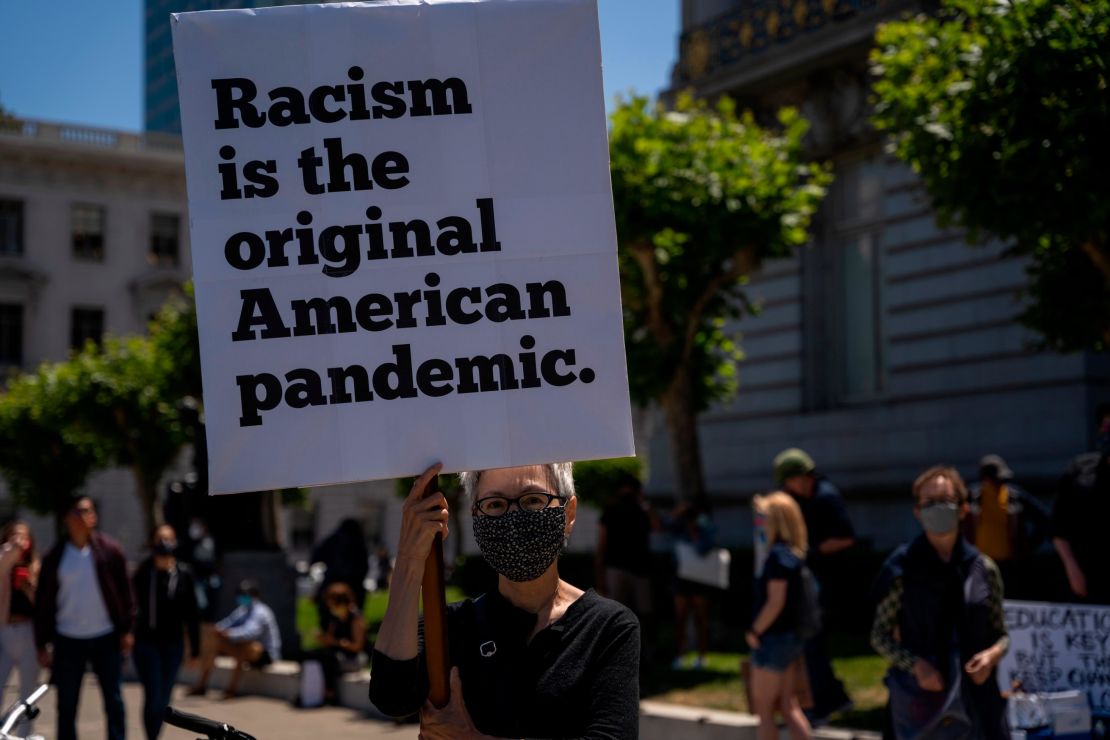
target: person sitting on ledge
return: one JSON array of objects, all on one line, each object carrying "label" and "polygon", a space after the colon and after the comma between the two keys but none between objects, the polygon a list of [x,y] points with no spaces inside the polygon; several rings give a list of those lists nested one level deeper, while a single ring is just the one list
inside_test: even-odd
[{"label": "person sitting on ledge", "polygon": [[238,686],[244,664],[254,668],[262,668],[281,658],[281,641],[280,634],[272,609],[261,601],[259,589],[256,583],[248,579],[241,582],[237,591],[237,607],[202,638],[201,669],[196,683],[187,694],[191,696],[205,695],[210,674],[217,656],[228,656],[234,658],[236,662],[224,698],[232,698],[238,695]]}]

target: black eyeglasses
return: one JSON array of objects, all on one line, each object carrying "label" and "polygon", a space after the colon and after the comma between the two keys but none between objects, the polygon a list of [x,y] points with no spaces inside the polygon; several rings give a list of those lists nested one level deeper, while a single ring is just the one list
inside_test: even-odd
[{"label": "black eyeglasses", "polygon": [[472,513],[476,512],[488,517],[498,517],[508,512],[514,505],[522,511],[536,512],[550,507],[553,501],[558,501],[561,508],[566,502],[566,497],[545,492],[528,492],[517,498],[510,498],[499,496],[488,496],[477,501],[472,508]]}]

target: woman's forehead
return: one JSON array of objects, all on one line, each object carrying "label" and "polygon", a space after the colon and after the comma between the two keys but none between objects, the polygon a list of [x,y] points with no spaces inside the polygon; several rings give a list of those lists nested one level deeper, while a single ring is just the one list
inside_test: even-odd
[{"label": "woman's forehead", "polygon": [[920,500],[944,500],[957,498],[955,488],[950,480],[942,476],[937,476],[925,482],[921,487],[918,494]]},{"label": "woman's forehead", "polygon": [[541,488],[546,490],[551,485],[545,466],[535,465],[510,468],[503,468],[484,471],[478,481],[477,492],[478,496],[494,494],[510,494],[530,488]]}]

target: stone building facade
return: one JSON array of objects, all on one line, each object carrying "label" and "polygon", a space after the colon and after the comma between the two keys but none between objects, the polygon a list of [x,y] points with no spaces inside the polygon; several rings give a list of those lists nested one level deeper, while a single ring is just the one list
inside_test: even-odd
[{"label": "stone building facade", "polygon": [[[63,360],[87,339],[145,333],[149,318],[192,276],[183,155],[179,136],[154,132],[139,134],[29,120],[14,120],[0,126],[0,373],[6,376],[51,361]],[[307,557],[313,544],[333,531],[345,517],[358,519],[371,543],[379,542],[394,554],[400,523],[400,502],[393,480],[309,489],[306,505],[270,507],[278,539],[291,561]],[[103,528],[122,542],[131,558],[140,556],[145,535],[130,472],[110,469],[90,476],[86,489],[100,505]],[[595,512],[585,512],[574,544],[576,549],[589,549],[594,539]],[[39,541],[46,544],[53,540],[53,523],[46,518],[33,518]],[[22,514],[0,491],[0,521]],[[182,475],[190,457],[186,450],[181,464],[166,480]],[[468,552],[475,551],[469,531],[459,532]]]},{"label": "stone building facade", "polygon": [[[814,225],[812,243],[794,259],[768,263],[751,280],[750,294],[763,312],[735,323],[746,357],[740,368],[741,389],[734,402],[714,408],[700,418],[700,431],[708,488],[725,509],[726,530],[737,543],[750,538],[747,497],[772,486],[771,460],[783,447],[802,446],[843,490],[860,532],[881,547],[891,546],[915,530],[907,496],[914,476],[934,462],[948,462],[973,478],[978,460],[986,452],[1004,455],[1022,483],[1047,497],[1070,457],[1088,448],[1093,434],[1093,407],[1108,398],[1106,358],[1088,354],[1063,356],[1037,350],[1035,337],[1018,323],[1026,264],[997,243],[969,247],[959,230],[938,227],[919,179],[889,153],[870,125],[868,54],[877,24],[909,12],[928,12],[931,5],[901,0],[682,0],[682,33],[669,98],[686,89],[705,99],[727,94],[764,119],[782,105],[796,106],[811,123],[811,155],[832,162],[836,178]],[[662,494],[670,487],[669,455],[660,434],[653,443],[651,489]]]},{"label": "stone building facade", "polygon": [[[104,334],[125,335],[145,332],[148,321],[189,276],[190,260],[182,155],[178,139],[30,120],[12,120],[0,125],[0,365],[5,375],[63,359],[87,340],[98,341]],[[133,553],[138,551],[143,534],[132,478],[125,470],[99,472],[89,479],[87,491],[101,502],[104,520]],[[53,536],[51,521],[41,520],[36,525],[40,541],[48,544]],[[7,516],[16,514],[9,501],[0,504]]]}]

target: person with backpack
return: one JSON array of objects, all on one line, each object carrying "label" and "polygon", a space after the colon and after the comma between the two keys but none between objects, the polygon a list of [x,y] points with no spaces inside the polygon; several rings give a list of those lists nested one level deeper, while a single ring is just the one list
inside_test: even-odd
[{"label": "person with backpack", "polygon": [[897,549],[882,567],[876,588],[877,604],[871,638],[873,648],[891,664],[885,681],[889,690],[888,726],[884,736],[901,740],[912,738],[980,738],[1002,740],[1010,738],[1005,703],[1000,692],[996,668],[1010,645],[1004,619],[1002,579],[997,565],[961,536],[960,525],[969,512],[968,490],[956,469],[936,465],[919,476],[913,485],[914,513],[925,531],[910,543]]},{"label": "person with backpack", "polygon": [[779,736],[773,716],[777,707],[793,740],[804,740],[813,736],[811,726],[798,701],[796,687],[801,674],[806,639],[819,630],[820,619],[815,582],[805,563],[807,532],[800,506],[784,491],[754,498],[755,513],[763,520],[768,548],[765,561],[757,579],[753,621],[745,636],[751,651],[752,710],[759,716],[759,740],[773,740]]}]

